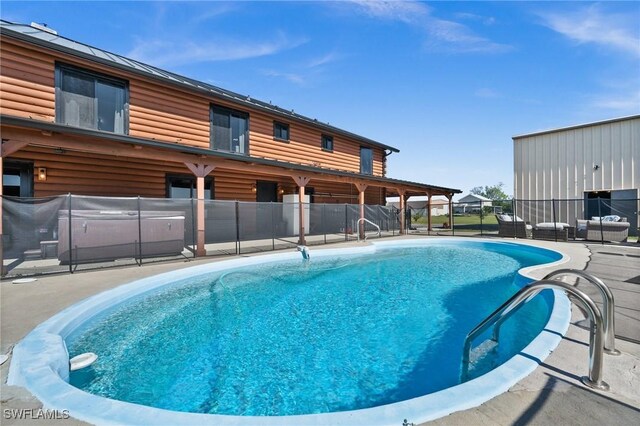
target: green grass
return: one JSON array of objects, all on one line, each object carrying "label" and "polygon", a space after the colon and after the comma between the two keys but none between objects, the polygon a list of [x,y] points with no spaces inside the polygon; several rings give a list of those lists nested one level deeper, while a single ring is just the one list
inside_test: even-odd
[{"label": "green grass", "polygon": [[[480,217],[481,216],[477,215],[472,215],[454,216],[454,225],[460,225],[481,224]],[[432,225],[440,225],[444,223],[449,221],[449,217],[445,215],[440,216],[432,216]],[[484,224],[490,224],[497,225],[497,221],[494,214],[489,215],[485,215],[481,222]],[[427,217],[420,217],[417,221],[412,219],[412,224],[427,224]]]}]

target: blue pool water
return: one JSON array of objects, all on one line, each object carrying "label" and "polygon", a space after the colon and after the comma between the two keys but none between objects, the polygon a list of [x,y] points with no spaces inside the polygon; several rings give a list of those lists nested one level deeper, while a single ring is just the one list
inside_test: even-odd
[{"label": "blue pool water", "polygon": [[[70,356],[89,351],[101,357],[91,368],[71,373],[71,384],[88,392],[109,398],[178,411],[240,415],[289,415],[352,410],[391,403],[431,393],[459,383],[463,338],[477,323],[518,290],[523,281],[517,272],[522,267],[559,260],[557,253],[508,244],[458,242],[392,249],[378,248],[374,255],[353,255],[265,264],[190,278],[136,298],[103,313],[75,331],[66,341]],[[551,298],[538,297],[513,316],[503,327],[500,345],[472,367],[473,375],[480,375],[506,360],[526,346],[545,327],[551,308]]]}]

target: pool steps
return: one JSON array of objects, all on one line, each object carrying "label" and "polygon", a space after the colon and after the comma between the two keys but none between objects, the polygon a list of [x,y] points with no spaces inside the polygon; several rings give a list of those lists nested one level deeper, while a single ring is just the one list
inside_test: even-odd
[{"label": "pool steps", "polygon": [[[561,269],[549,274],[543,279],[532,283],[524,287],[504,303],[470,332],[465,339],[462,360],[461,381],[469,380],[469,373],[471,353],[471,344],[475,338],[493,327],[493,337],[489,340],[499,344],[499,332],[501,324],[523,305],[545,289],[557,289],[565,292],[571,301],[583,309],[587,314],[590,320],[589,375],[582,378],[582,382],[589,387],[600,390],[609,390],[609,385],[602,380],[603,364],[603,355],[606,349],[608,354],[619,355],[619,351],[615,350],[614,343],[615,333],[613,319],[613,296],[604,282],[594,276],[583,271],[570,269]],[[607,317],[603,317],[602,312],[589,296],[573,285],[557,280],[561,277],[571,275],[578,276],[595,285],[601,291]],[[550,279],[556,276],[556,280]]]}]

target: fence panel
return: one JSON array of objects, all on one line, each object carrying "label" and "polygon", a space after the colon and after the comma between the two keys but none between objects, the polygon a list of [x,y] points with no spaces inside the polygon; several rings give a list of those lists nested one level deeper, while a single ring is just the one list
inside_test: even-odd
[{"label": "fence panel", "polygon": [[[183,256],[192,258],[196,250],[198,200],[67,196],[34,199],[4,196],[2,200],[3,224],[3,273],[12,276],[27,275],[141,263]],[[614,198],[597,198],[550,200],[508,200],[468,203],[454,203],[453,229],[444,228],[449,220],[448,214],[432,217],[433,230],[443,235],[489,236],[498,232],[496,214],[516,215],[533,228],[526,237],[557,240],[574,238],[596,242],[635,240],[638,234],[639,199],[618,199]],[[263,203],[204,200],[205,244],[208,255],[235,254],[295,247],[298,243],[299,203]],[[361,206],[357,204],[312,204],[304,204],[306,244],[313,245],[356,239]],[[400,225],[400,210],[391,206],[364,205],[364,217],[381,228],[382,235],[397,235]],[[406,213],[413,225],[422,233],[427,226],[426,209],[408,209]],[[378,228],[365,222],[365,231],[371,238]],[[551,230],[544,231],[544,224]]]},{"label": "fence panel", "polygon": [[3,227],[2,246],[3,250],[2,269],[3,274],[10,270],[12,276],[27,275],[68,270],[68,266],[59,263],[58,246],[59,222],[60,212],[68,212],[69,206],[69,196],[63,196],[44,198],[25,198],[2,196],[2,215]]},{"label": "fence panel", "polygon": [[168,199],[138,198],[140,213],[140,248],[139,253],[140,259],[145,261],[172,256],[194,257],[197,240],[197,211],[196,200],[186,199]]}]

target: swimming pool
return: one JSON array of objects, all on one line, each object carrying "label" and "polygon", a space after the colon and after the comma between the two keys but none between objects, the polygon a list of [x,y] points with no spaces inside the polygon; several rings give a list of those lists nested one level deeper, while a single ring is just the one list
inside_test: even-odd
[{"label": "swimming pool", "polygon": [[[526,281],[516,271],[531,265],[559,261],[559,253],[508,243],[412,240],[399,242],[382,242],[368,247],[314,251],[311,262],[302,262],[299,254],[280,254],[210,264],[143,280],[94,297],[65,311],[35,329],[47,339],[63,338],[71,355],[90,350],[100,355],[100,361],[88,371],[71,374],[70,382],[94,395],[81,392],[61,380],[56,384],[67,393],[66,408],[83,420],[98,421],[70,408],[82,398],[102,405],[114,417],[104,416],[104,410],[92,410],[91,416],[129,424],[125,411],[135,411],[135,419],[149,415],[180,423],[221,422],[242,417],[251,423],[259,416],[260,422],[291,420],[296,424],[324,415],[323,423],[398,423],[398,418],[423,422],[440,411],[476,405],[498,388],[505,388],[505,377],[525,374],[535,366],[499,368],[466,383],[458,384],[462,340],[467,332]],[[509,326],[519,333],[503,333],[517,338],[502,340],[497,352],[480,360],[474,372],[476,377],[501,363],[527,364],[528,357],[512,358],[546,328],[566,329],[568,305],[558,296],[540,298],[524,308]],[[12,379],[22,381],[41,399],[27,376],[15,372],[12,362]],[[550,332],[542,346],[545,354],[557,343]],[[461,391],[471,397],[452,404],[451,397]],[[60,377],[66,378],[62,359],[56,366]],[[427,414],[428,398],[437,402]]]}]

